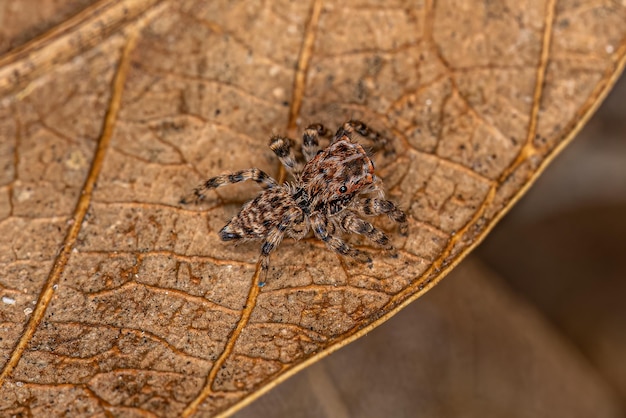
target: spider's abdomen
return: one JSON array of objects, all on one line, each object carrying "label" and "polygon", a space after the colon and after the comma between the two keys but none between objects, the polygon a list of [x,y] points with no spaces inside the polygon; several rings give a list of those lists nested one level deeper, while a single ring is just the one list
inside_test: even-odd
[{"label": "spider's abdomen", "polygon": [[252,200],[245,203],[241,210],[220,232],[221,239],[225,241],[243,238],[248,238],[252,239],[265,237],[271,229],[279,225],[284,217],[289,208],[294,206],[295,204],[289,192],[285,189],[281,187],[277,187],[265,191]]}]

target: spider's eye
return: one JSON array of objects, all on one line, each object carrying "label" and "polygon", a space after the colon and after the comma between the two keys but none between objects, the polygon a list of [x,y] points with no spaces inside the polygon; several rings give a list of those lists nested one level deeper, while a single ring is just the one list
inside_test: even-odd
[{"label": "spider's eye", "polygon": [[339,190],[340,193],[345,193],[347,191],[347,187],[344,185],[345,186],[341,186],[341,188]]}]

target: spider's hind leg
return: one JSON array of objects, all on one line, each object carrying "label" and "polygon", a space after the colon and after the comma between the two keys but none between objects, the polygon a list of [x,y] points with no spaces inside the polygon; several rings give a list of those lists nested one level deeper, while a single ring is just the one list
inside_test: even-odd
[{"label": "spider's hind leg", "polygon": [[281,243],[286,233],[292,229],[294,225],[299,223],[299,219],[301,216],[301,210],[292,207],[282,214],[282,218],[280,222],[267,231],[262,244],[260,258],[259,262],[260,266],[259,282],[259,286],[263,286],[267,280],[269,273],[269,259],[270,255]]},{"label": "spider's hind leg", "polygon": [[311,124],[304,132],[303,137],[302,152],[307,162],[314,158],[318,152],[320,148],[319,143],[319,138],[324,136],[327,132],[326,128],[321,124]]},{"label": "spider's hind leg", "polygon": [[252,168],[250,169],[242,170],[227,174],[220,175],[209,179],[205,181],[193,190],[193,192],[188,196],[183,197],[180,201],[181,205],[192,202],[198,202],[204,200],[206,196],[205,196],[204,192],[227,185],[245,181],[248,180],[253,180],[263,188],[268,189],[278,186],[278,183],[270,176],[258,168]]},{"label": "spider's hind leg", "polygon": [[288,172],[295,176],[297,174],[301,172],[303,167],[301,163],[297,161],[292,149],[293,141],[289,138],[281,136],[273,136],[270,140],[269,147],[274,152]]},{"label": "spider's hind leg", "polygon": [[337,131],[331,142],[335,142],[343,136],[348,136],[354,143],[355,137],[355,133],[371,142],[373,152],[384,149],[386,154],[393,151],[390,147],[389,139],[376,131],[367,126],[364,122],[357,120],[350,120],[344,123]]},{"label": "spider's hind leg", "polygon": [[282,240],[284,235],[282,231],[273,230],[263,242],[261,249],[261,254],[259,258],[260,270],[258,280],[258,284],[260,287],[265,285],[267,281],[269,274],[270,259],[270,255],[279,244]]}]

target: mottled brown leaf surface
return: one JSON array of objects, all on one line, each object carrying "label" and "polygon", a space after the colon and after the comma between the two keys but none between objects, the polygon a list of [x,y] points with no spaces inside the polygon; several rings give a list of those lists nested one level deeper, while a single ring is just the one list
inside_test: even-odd
[{"label": "mottled brown leaf surface", "polygon": [[[429,289],[479,241],[587,119],[623,67],[626,50],[626,8],[618,3],[530,2],[524,4],[363,2],[220,2],[139,0],[118,2],[102,0],[0,58],[0,312],[0,397],[2,414],[91,415],[209,415],[230,410],[310,362],[356,338]],[[410,237],[393,236],[401,255],[395,260],[376,251],[373,270],[333,255],[317,241],[285,242],[272,258],[271,280],[261,290],[254,284],[258,244],[227,245],[215,233],[257,189],[252,185],[235,186],[215,192],[203,207],[180,207],[177,200],[202,178],[225,171],[255,166],[278,176],[278,165],[266,144],[270,133],[300,134],[302,127],[317,120],[333,127],[354,116],[393,137],[396,153],[376,160],[389,192],[410,215]]]},{"label": "mottled brown leaf surface", "polygon": [[[0,4],[0,52],[5,53],[24,44],[33,38],[42,34],[46,31],[77,14],[88,5],[96,2],[96,0],[67,0],[63,1],[53,0],[28,0],[24,1],[5,1]],[[82,18],[77,16],[78,21]]]}]

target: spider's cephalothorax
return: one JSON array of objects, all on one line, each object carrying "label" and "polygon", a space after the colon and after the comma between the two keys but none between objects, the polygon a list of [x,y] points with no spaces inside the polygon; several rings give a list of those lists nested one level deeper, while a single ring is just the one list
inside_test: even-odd
[{"label": "spider's cephalothorax", "polygon": [[405,214],[391,201],[385,199],[382,182],[374,173],[374,164],[362,146],[355,142],[355,133],[380,145],[385,145],[385,139],[359,121],[348,121],[337,131],[327,148],[319,150],[319,137],[326,134],[325,128],[318,123],[306,129],[303,138],[302,153],[306,161],[304,164],[296,159],[292,150],[293,140],[278,136],[271,138],[270,147],[293,178],[293,182],[280,184],[261,170],[254,168],[218,176],[207,180],[194,190],[195,201],[204,199],[204,191],[247,180],[253,180],[266,189],[254,199],[246,203],[240,211],[219,233],[223,241],[255,239],[263,240],[261,251],[261,265],[265,279],[269,263],[269,255],[280,243],[285,235],[300,240],[312,229],[314,235],[325,243],[329,249],[371,265],[371,258],[363,252],[350,247],[337,235],[342,232],[361,234],[388,251],[393,249],[386,234],[360,217],[384,214],[400,224],[400,232],[405,236],[407,232],[407,222]]}]

